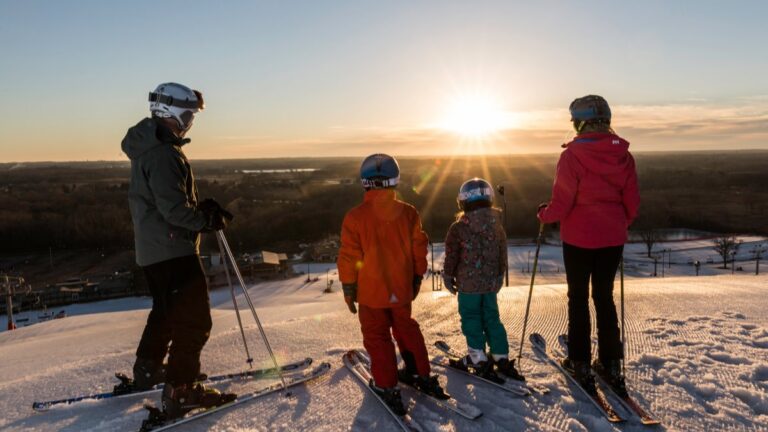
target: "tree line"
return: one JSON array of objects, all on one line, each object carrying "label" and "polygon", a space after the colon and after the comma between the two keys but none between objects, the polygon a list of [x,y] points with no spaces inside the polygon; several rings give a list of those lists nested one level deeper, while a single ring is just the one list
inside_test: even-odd
[{"label": "tree line", "polygon": [[[317,240],[339,230],[345,212],[362,200],[363,192],[357,181],[358,158],[286,159],[221,161],[193,161],[201,197],[214,197],[236,216],[228,231],[228,238],[236,250],[274,249],[294,251],[299,243]],[[127,200],[130,170],[127,162],[107,163],[94,163],[30,165],[16,169],[0,164],[0,240],[4,254],[55,249],[129,249],[133,247],[133,234]],[[768,170],[768,152],[729,152],[719,153],[636,154],[642,199],[640,216],[631,229],[638,231],[682,227],[722,233],[749,232],[768,235]],[[425,229],[434,241],[441,241],[457,213],[456,194],[462,182],[473,176],[485,177],[495,185],[504,185],[507,208],[506,225],[509,236],[517,237],[535,236],[537,225],[535,213],[538,204],[549,199],[557,155],[443,158],[401,158],[401,184],[398,190],[402,198],[416,206],[421,213]],[[317,171],[246,174],[243,169],[312,168]],[[502,197],[497,195],[497,206],[503,207]],[[216,247],[209,240],[205,247]]]}]

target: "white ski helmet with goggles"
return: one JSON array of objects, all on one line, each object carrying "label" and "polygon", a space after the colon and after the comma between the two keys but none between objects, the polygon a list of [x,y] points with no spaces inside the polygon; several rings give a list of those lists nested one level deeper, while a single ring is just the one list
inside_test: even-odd
[{"label": "white ski helmet with goggles", "polygon": [[493,204],[494,190],[490,183],[483,179],[476,177],[465,182],[461,185],[457,199],[458,206],[462,210],[466,210],[467,204],[480,201],[484,201],[490,204]]},{"label": "white ski helmet with goggles", "polygon": [[394,157],[384,154],[374,154],[365,158],[360,169],[360,175],[362,184],[365,190],[390,188],[395,186],[399,183],[400,175],[399,165]]},{"label": "white ski helmet with goggles", "polygon": [[191,127],[194,118],[194,114],[203,110],[205,106],[202,93],[196,90],[191,89],[181,84],[169,82],[158,85],[154,92],[149,93],[150,110],[153,116],[161,118],[173,118],[178,124],[181,130],[186,131]]}]

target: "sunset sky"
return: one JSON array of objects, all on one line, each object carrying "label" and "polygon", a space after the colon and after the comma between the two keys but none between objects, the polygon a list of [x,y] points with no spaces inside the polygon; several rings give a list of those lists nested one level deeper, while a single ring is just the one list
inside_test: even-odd
[{"label": "sunset sky", "polygon": [[630,141],[634,151],[768,148],[768,2],[764,1],[449,1],[127,1],[0,1],[0,161],[126,160],[119,147],[126,130],[148,114],[147,94],[160,82],[175,81],[203,91],[208,109],[197,116],[186,152],[191,159],[297,156],[357,156],[383,151],[398,155],[559,152],[559,145],[572,135],[567,108],[573,98],[591,93],[603,95],[613,107],[615,130]]}]

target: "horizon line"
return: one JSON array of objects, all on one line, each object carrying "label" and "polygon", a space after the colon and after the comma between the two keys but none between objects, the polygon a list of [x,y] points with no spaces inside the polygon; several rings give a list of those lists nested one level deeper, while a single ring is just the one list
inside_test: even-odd
[{"label": "horizon line", "polygon": [[[481,158],[485,156],[502,157],[537,156],[548,156],[557,154],[560,152],[521,152],[517,153],[486,153],[481,155],[466,153],[442,154],[431,154],[395,156],[401,160],[414,159],[424,159],[440,157]],[[205,162],[210,161],[233,161],[290,159],[295,160],[304,159],[348,159],[365,157],[370,154],[363,154],[359,155],[337,156],[284,156],[250,157],[212,158],[190,158],[190,160]],[[651,153],[656,154],[666,153],[670,154],[685,153],[727,153],[768,152],[768,148],[749,148],[726,149],[660,150],[649,150],[631,151],[635,155],[647,154]],[[4,161],[0,161],[0,165],[74,163],[125,163],[131,161],[126,157],[125,159],[63,160]]]}]

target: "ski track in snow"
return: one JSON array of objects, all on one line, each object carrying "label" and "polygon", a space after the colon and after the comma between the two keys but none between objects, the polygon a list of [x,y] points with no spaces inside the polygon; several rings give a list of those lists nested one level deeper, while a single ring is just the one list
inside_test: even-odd
[{"label": "ski track in snow", "polygon": [[[626,280],[627,370],[631,393],[663,420],[663,426],[648,429],[619,408],[629,422],[618,426],[608,423],[581,395],[570,391],[565,379],[531,350],[526,338],[522,367],[525,375],[553,390],[548,394],[519,398],[457,374],[434,367],[448,391],[461,401],[476,405],[485,413],[478,421],[465,420],[404,390],[404,397],[417,421],[431,431],[636,431],[659,430],[700,431],[768,431],[768,299],[764,294],[768,277],[744,275],[655,279],[630,279]],[[113,371],[129,371],[147,312],[144,308],[73,316],[0,334],[0,406],[5,414],[0,421],[0,430],[46,431],[51,430],[80,431],[137,430],[145,414],[143,403],[159,403],[159,394],[100,402],[86,402],[33,414],[31,402],[111,389]],[[193,422],[179,431],[279,431],[398,430],[376,400],[342,367],[341,356],[347,349],[363,347],[357,317],[348,313],[339,293],[320,295],[325,282],[307,284],[299,277],[257,285],[249,289],[276,354],[282,362],[312,356],[316,364],[329,360],[334,368],[324,379],[294,389],[289,399],[278,393]],[[245,355],[227,290],[212,293],[214,328],[202,356],[203,371],[214,374],[245,369]],[[432,292],[427,279],[413,308],[429,345],[442,338],[459,350],[465,349],[455,298],[444,291]],[[567,327],[565,287],[562,283],[535,286],[527,332],[540,332],[551,345]],[[509,334],[511,356],[517,356],[528,285],[503,288],[499,296],[500,313]],[[257,368],[272,364],[247,310],[242,311],[251,350]],[[276,382],[270,378],[220,386],[241,393]]]}]

